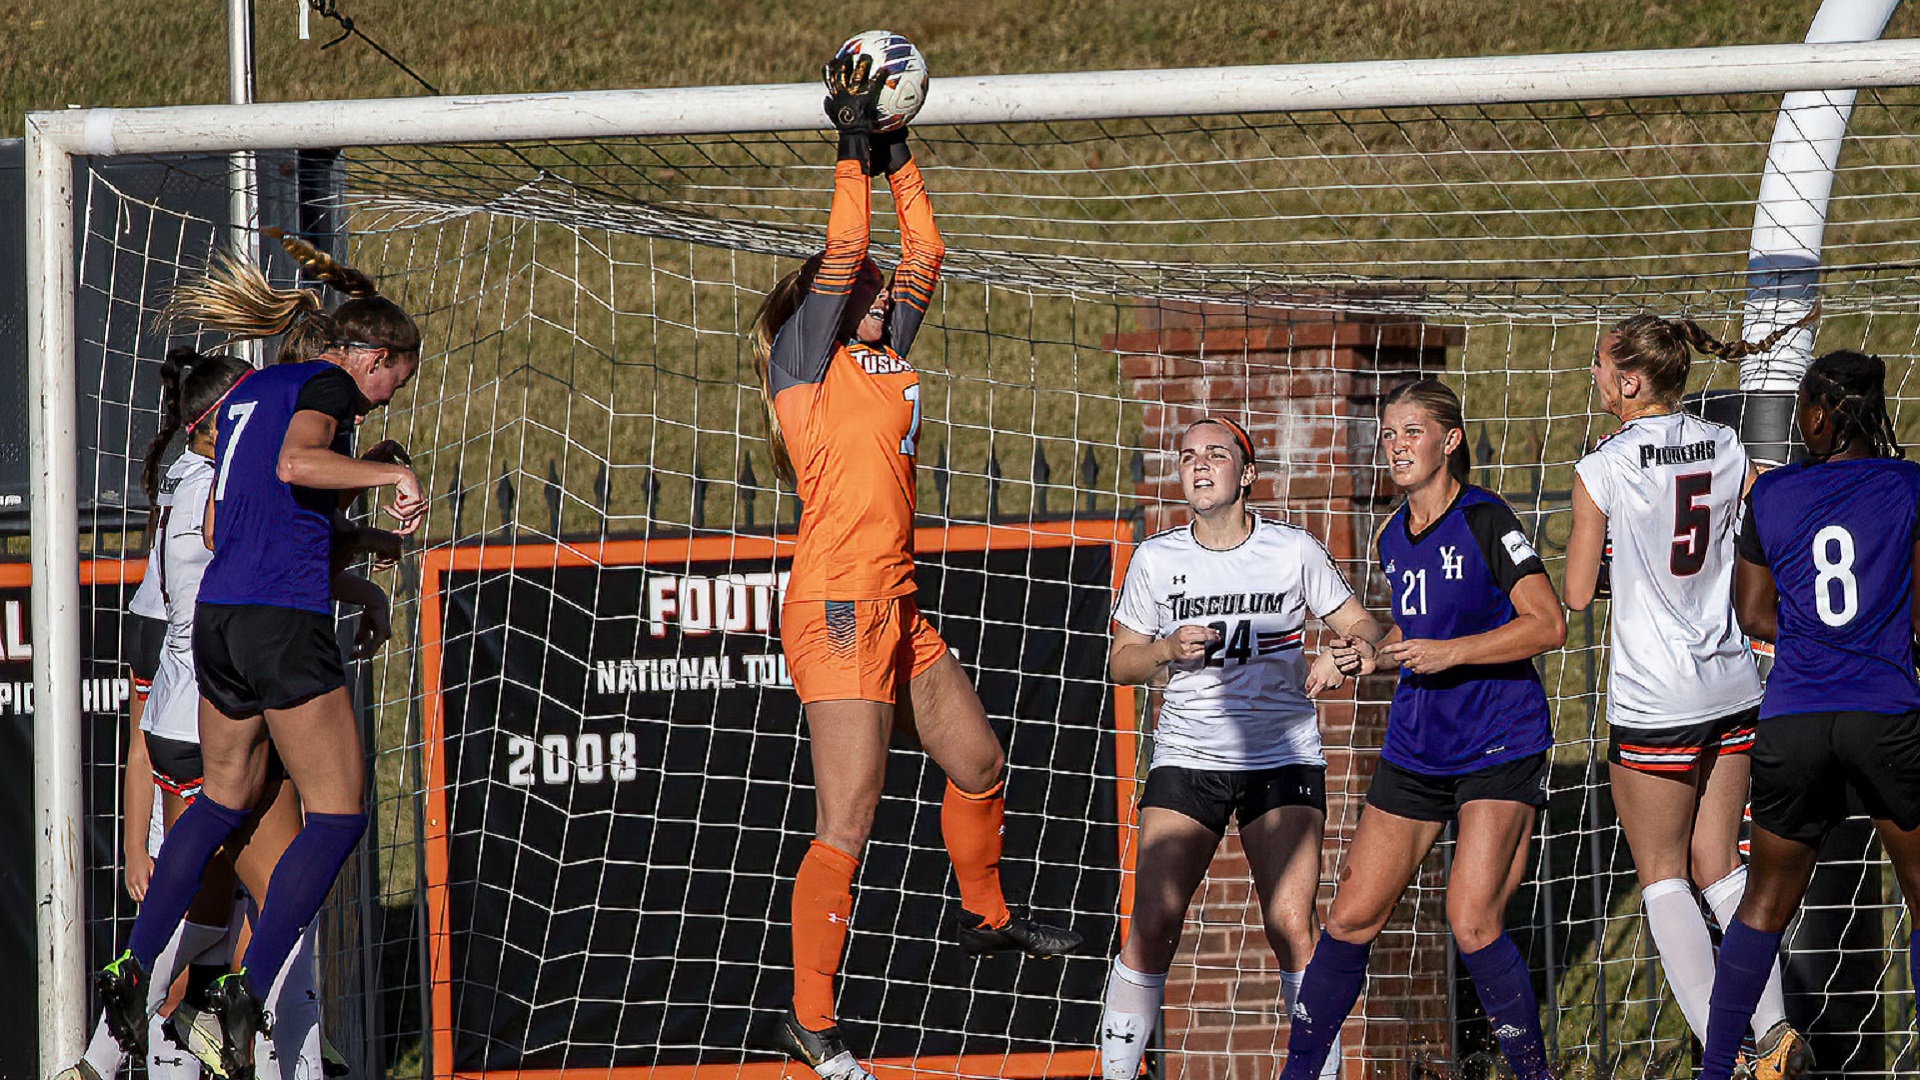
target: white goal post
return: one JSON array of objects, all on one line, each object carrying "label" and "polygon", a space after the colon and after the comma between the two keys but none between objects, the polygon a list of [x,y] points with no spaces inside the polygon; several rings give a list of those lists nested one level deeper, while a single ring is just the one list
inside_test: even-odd
[{"label": "white goal post", "polygon": [[[82,1048],[87,991],[83,901],[80,550],[76,348],[75,159],[124,155],[745,133],[818,131],[821,89],[799,84],[525,95],[38,112],[26,119],[32,598],[36,852],[40,1057],[44,1076],[66,1064]],[[1159,117],[1746,94],[1910,86],[1920,80],[1920,40],[1759,46],[1537,56],[1122,72],[938,78],[919,125],[964,126]]]}]

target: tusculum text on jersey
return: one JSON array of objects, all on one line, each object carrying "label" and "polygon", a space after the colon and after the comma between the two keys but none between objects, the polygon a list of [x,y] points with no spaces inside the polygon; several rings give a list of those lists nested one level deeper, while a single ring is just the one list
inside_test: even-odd
[{"label": "tusculum text on jersey", "polygon": [[1192,596],[1183,593],[1169,595],[1168,600],[1173,620],[1181,620],[1205,617],[1279,613],[1288,609],[1288,594],[1279,592],[1269,593],[1238,593]]}]

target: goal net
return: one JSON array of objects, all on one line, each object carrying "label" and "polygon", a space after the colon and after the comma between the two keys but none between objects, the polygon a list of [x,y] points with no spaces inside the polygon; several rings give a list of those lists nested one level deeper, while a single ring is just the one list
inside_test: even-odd
[{"label": "goal net", "polygon": [[[1171,449],[1184,423],[1213,411],[1246,421],[1260,453],[1259,507],[1323,537],[1363,596],[1384,605],[1370,540],[1395,503],[1374,456],[1378,397],[1417,373],[1440,375],[1463,394],[1477,481],[1513,503],[1558,582],[1574,460],[1612,425],[1591,405],[1589,359],[1606,325],[1640,311],[1686,316],[1738,337],[1756,195],[1780,98],[1761,92],[1650,98],[1622,84],[1615,99],[922,126],[913,141],[950,254],[914,359],[923,383],[919,482],[921,602],[961,657],[1009,753],[1005,877],[1013,897],[1086,933],[1082,957],[970,961],[946,943],[958,902],[938,836],[939,772],[902,742],[859,876],[839,1008],[849,1041],[886,1075],[1088,1076],[1102,989],[1131,898],[1133,801],[1151,748],[1152,700],[1104,680],[1107,614],[1133,540],[1182,518]],[[368,421],[360,440],[399,439],[437,500],[417,552],[384,581],[395,596],[395,640],[357,674],[372,772],[373,830],[325,917],[322,975],[328,1029],[364,1075],[777,1075],[753,1036],[786,1002],[788,877],[812,832],[811,769],[777,635],[778,595],[798,507],[769,462],[748,333],[761,294],[823,241],[834,152],[821,131],[372,146],[259,157],[260,224],[300,229],[372,275],[423,322],[426,358],[408,390]],[[1550,794],[1508,922],[1532,968],[1553,1055],[1574,1075],[1687,1076],[1693,1048],[1659,969],[1605,781],[1604,603],[1540,664],[1557,723]],[[225,164],[196,158],[93,158],[75,173],[84,556],[106,565],[144,550],[138,460],[154,427],[162,290],[203,263],[224,234]],[[1901,431],[1914,430],[1907,374],[1920,340],[1911,246],[1920,210],[1920,93],[1899,86],[1861,91],[1834,180],[1819,287],[1818,349],[1861,348],[1888,358]],[[1835,835],[1786,950],[1790,1009],[1828,1066],[1858,1077],[1912,1072],[1915,1061],[1901,902],[1875,841],[1858,819]],[[1195,1080],[1266,1073],[1286,1043],[1277,972],[1232,834],[1191,909],[1155,1044],[1158,1069]],[[1492,1075],[1495,1047],[1445,933],[1443,843],[1395,913],[1346,1036],[1349,1075]],[[1374,765],[1392,682],[1374,679],[1326,705],[1329,805],[1322,911]],[[103,708],[86,715],[91,963],[124,931],[113,835],[124,725]],[[117,586],[89,593],[88,674],[118,671]],[[876,257],[891,265],[898,239],[883,187],[875,197]],[[1699,361],[1691,390],[1732,390],[1735,366]]]}]

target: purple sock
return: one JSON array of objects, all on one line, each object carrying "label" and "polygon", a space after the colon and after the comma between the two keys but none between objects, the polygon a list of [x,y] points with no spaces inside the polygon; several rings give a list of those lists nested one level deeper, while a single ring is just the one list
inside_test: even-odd
[{"label": "purple sock", "polygon": [[242,963],[249,985],[259,997],[268,992],[298,938],[323,905],[344,862],[364,832],[368,821],[365,814],[342,815],[307,813],[304,824],[278,862],[269,880],[268,893]]},{"label": "purple sock", "polygon": [[1529,972],[1523,956],[1509,937],[1503,933],[1483,949],[1461,955],[1481,1002],[1491,1021],[1496,1039],[1518,1080],[1545,1080],[1550,1077],[1536,1002]]},{"label": "purple sock", "polygon": [[250,811],[224,807],[203,793],[189,805],[170,831],[154,864],[146,896],[140,905],[126,945],[145,971],[149,971],[173,934],[199,890],[206,867],[223,842],[244,823]]},{"label": "purple sock", "polygon": [[1755,1008],[1774,967],[1783,933],[1761,933],[1735,918],[1724,934],[1718,956],[1710,1003],[1708,1031],[1702,1058],[1701,1080],[1730,1080],[1736,1056],[1749,1029]]},{"label": "purple sock", "polygon": [[1370,944],[1349,944],[1322,932],[1305,972],[1292,1014],[1286,1061],[1280,1080],[1313,1080],[1319,1076],[1329,1052],[1365,984]]}]

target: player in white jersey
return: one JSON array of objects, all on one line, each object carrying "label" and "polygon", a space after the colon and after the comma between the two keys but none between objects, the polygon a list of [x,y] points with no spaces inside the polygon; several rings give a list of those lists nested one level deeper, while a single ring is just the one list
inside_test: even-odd
[{"label": "player in white jersey", "polygon": [[[1699,902],[1704,898],[1723,928],[1728,926],[1745,889],[1746,871],[1737,850],[1762,687],[1754,661],[1735,619],[1730,596],[1741,502],[1754,474],[1736,431],[1679,411],[1693,348],[1728,358],[1750,350],[1743,343],[1721,344],[1692,323],[1639,315],[1613,326],[1598,344],[1592,369],[1600,405],[1622,425],[1576,464],[1573,529],[1567,552],[1565,598],[1569,608],[1583,611],[1604,588],[1610,591],[1609,755],[1613,800],[1635,862],[1648,924],[1675,997],[1695,1037],[1705,1041],[1715,952]],[[1787,1023],[1777,965],[1753,1024],[1758,1042],[1750,1066],[1755,1077],[1797,1076],[1807,1065],[1805,1042]],[[1602,582],[1603,552],[1611,541],[1611,560]]]},{"label": "player in white jersey", "polygon": [[145,477],[145,488],[151,509],[148,524],[149,552],[141,582],[128,606],[122,632],[122,647],[128,670],[130,689],[126,767],[123,773],[123,865],[126,891],[137,904],[144,897],[163,826],[142,734],[142,718],[151,689],[166,625],[165,607],[160,588],[158,524],[171,500],[171,490],[164,479],[151,475]]},{"label": "player in white jersey", "polygon": [[[1159,1015],[1167,975],[1190,903],[1232,818],[1236,818],[1271,947],[1280,965],[1284,1002],[1290,1010],[1317,933],[1314,915],[1325,821],[1325,774],[1314,694],[1344,681],[1328,651],[1309,665],[1303,650],[1307,619],[1320,617],[1338,637],[1377,643],[1383,635],[1319,541],[1303,530],[1256,515],[1246,505],[1255,474],[1251,440],[1239,424],[1212,417],[1189,426],[1180,445],[1180,476],[1193,523],[1143,540],[1133,555],[1113,618],[1110,670],[1115,681],[1162,687],[1151,766],[1142,799],[1134,901],[1129,935],[1111,970],[1101,1025],[1102,1070],[1106,1080],[1132,1080]],[[1337,1053],[1323,1075],[1338,1075]]]}]

